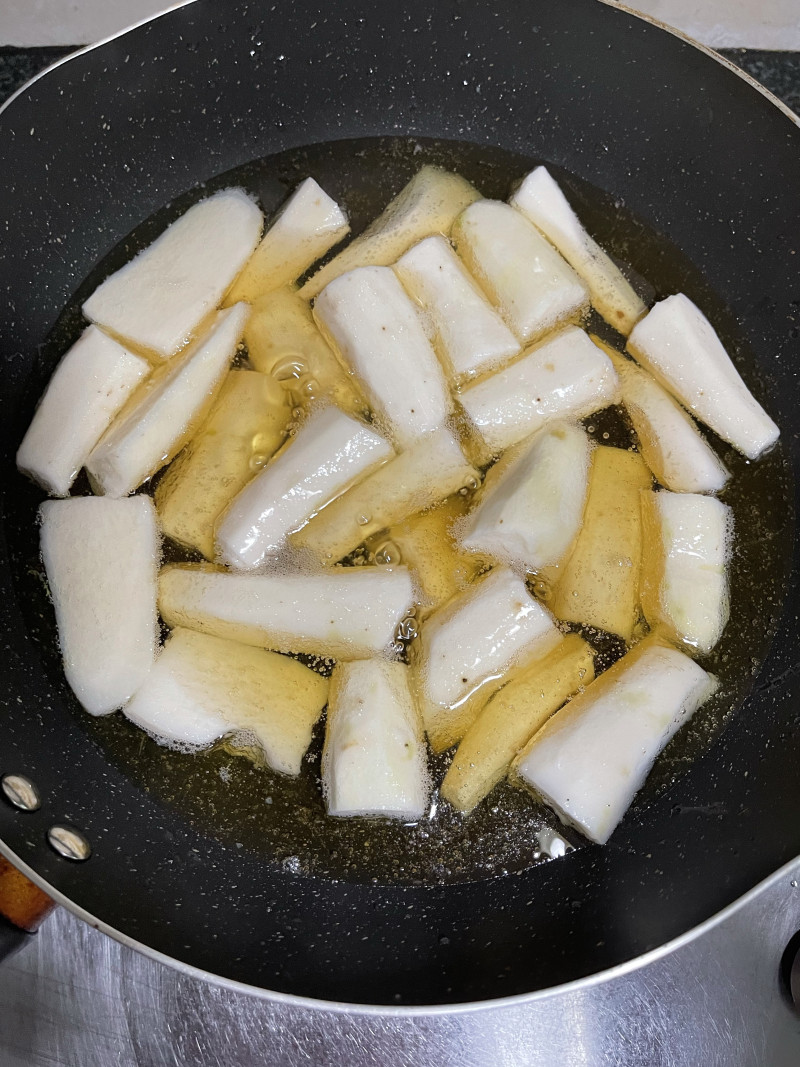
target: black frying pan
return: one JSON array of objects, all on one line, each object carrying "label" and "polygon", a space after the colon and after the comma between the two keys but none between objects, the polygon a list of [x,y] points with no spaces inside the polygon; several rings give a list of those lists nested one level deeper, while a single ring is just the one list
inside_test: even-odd
[{"label": "black frying pan", "polygon": [[[791,560],[800,420],[796,401],[800,283],[800,134],[791,117],[730,68],[668,32],[593,0],[375,5],[353,0],[328,5],[199,0],[70,60],[30,86],[0,117],[5,166],[0,211],[0,348],[3,364],[0,630],[3,636],[0,773],[26,774],[42,792],[41,810],[24,814],[0,802],[0,830],[6,851],[78,911],[151,951],[228,979],[296,996],[370,1004],[438,1004],[522,994],[597,972],[665,942],[709,917],[799,851],[797,564]],[[498,196],[536,160],[550,163],[597,236],[662,294],[683,288],[708,312],[783,432],[781,448],[756,469],[740,463],[737,471],[758,503],[741,514],[738,599],[726,649],[733,663],[725,708],[717,704],[665,754],[644,794],[606,848],[583,846],[559,862],[534,864],[536,808],[507,789],[469,826],[444,816],[442,835],[429,850],[377,827],[321,833],[312,767],[295,792],[225,750],[190,758],[159,749],[119,718],[89,720],[63,682],[37,550],[34,515],[41,495],[13,471],[13,455],[40,391],[61,352],[81,327],[75,304],[102,272],[116,266],[202,192],[236,180],[249,185],[272,210],[297,178],[311,172],[364,223],[425,160],[453,165]],[[93,845],[92,858],[79,865],[54,854],[45,833],[55,822],[76,825]],[[309,818],[296,815],[296,799],[308,800]]]}]

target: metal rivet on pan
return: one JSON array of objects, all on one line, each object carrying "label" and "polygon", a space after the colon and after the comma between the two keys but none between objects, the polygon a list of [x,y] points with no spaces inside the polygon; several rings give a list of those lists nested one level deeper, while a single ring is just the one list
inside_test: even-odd
[{"label": "metal rivet on pan", "polygon": [[0,781],[4,794],[11,804],[23,811],[30,812],[38,810],[41,805],[41,801],[38,790],[32,782],[24,776],[11,774],[5,774]]},{"label": "metal rivet on pan", "polygon": [[55,825],[50,828],[47,833],[47,839],[52,848],[63,857],[75,861],[83,861],[88,859],[91,854],[91,846],[83,835],[78,831],[65,826]]}]

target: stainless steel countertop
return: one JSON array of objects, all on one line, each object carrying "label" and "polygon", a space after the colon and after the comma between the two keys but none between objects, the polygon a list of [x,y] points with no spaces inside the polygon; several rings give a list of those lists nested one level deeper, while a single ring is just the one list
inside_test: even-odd
[{"label": "stainless steel countertop", "polygon": [[362,1015],[295,1007],[232,991],[174,970],[113,941],[60,908],[21,952],[0,967],[0,1067],[291,1067],[341,1064],[350,1067],[578,1067],[796,1067],[800,1062],[800,1023],[780,985],[779,966],[786,944],[800,928],[800,859],[773,876],[695,939],[629,973],[523,1004],[436,1015]]}]

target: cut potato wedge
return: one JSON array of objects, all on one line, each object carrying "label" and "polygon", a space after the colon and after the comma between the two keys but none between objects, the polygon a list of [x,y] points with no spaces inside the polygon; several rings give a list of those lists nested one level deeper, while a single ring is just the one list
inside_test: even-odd
[{"label": "cut potato wedge", "polygon": [[248,311],[247,304],[238,304],[216,316],[209,332],[197,340],[186,353],[154,374],[132,398],[89,455],[86,467],[94,492],[114,497],[124,496],[132,492],[173,458],[190,438],[212,406],[242,334]]},{"label": "cut potato wedge", "polygon": [[427,164],[422,167],[373,223],[327,264],[314,274],[301,289],[301,294],[306,300],[315,297],[327,285],[342,274],[361,266],[389,266],[414,244],[426,237],[436,233],[448,234],[455,219],[467,205],[480,198],[478,191],[461,176]]},{"label": "cut potato wedge", "polygon": [[209,560],[214,559],[214,526],[219,516],[237,494],[265,464],[284,441],[291,413],[285,392],[277,382],[269,376],[245,369],[233,369],[226,377],[215,405],[197,435],[172,463],[159,482],[154,495],[163,533],[185,546],[196,549]]},{"label": "cut potato wedge", "polygon": [[439,234],[425,239],[403,255],[393,267],[407,291],[425,310],[432,326],[438,351],[452,379],[457,382],[498,366],[520,353],[520,343],[471,278],[447,240]]},{"label": "cut potato wedge", "polygon": [[729,616],[728,565],[733,522],[732,510],[716,498],[693,494],[678,494],[663,491],[641,493],[643,532],[642,608],[650,626],[675,644],[682,645],[695,654],[706,654],[718,643]]},{"label": "cut potato wedge", "polygon": [[409,669],[405,664],[378,659],[371,659],[338,664],[332,673],[325,742],[322,759],[322,780],[328,814],[334,816],[380,816],[411,821],[421,818],[427,811],[430,786],[421,718],[409,686]]},{"label": "cut potato wedge", "polygon": [[413,514],[431,507],[468,484],[477,485],[481,475],[467,461],[458,443],[449,430],[443,429],[426,435],[408,450],[391,459],[326,506],[290,539],[294,546],[310,551],[321,564],[335,564],[368,538]]},{"label": "cut potato wedge", "polygon": [[127,717],[161,741],[202,747],[237,729],[253,735],[262,749],[268,766],[283,774],[297,776],[311,740],[312,730],[327,701],[328,681],[293,658],[179,627],[172,632],[147,679],[124,710]]},{"label": "cut potato wedge", "polygon": [[655,759],[675,733],[710,696],[716,687],[715,680],[683,653],[648,637],[557,713],[535,735],[514,766],[521,781],[534,789],[565,823],[576,826],[588,838],[602,844],[608,840],[643,783]]},{"label": "cut potato wedge", "polygon": [[777,441],[780,431],[745,385],[709,321],[684,294],[676,294],[658,303],[636,327],[629,338],[628,350],[645,367],[697,418],[750,459],[756,459]]},{"label": "cut potato wedge", "polygon": [[497,201],[483,200],[470,205],[453,225],[453,237],[458,253],[499,310],[520,342],[526,344],[536,340],[563,323],[578,316],[588,307],[589,293],[582,281],[558,252],[527,219],[508,205]]},{"label": "cut potato wedge", "polygon": [[581,524],[587,490],[591,446],[585,430],[576,425],[557,421],[543,428],[531,438],[507,453],[488,473],[478,503],[459,531],[461,544],[465,549],[528,571],[537,571],[559,563],[571,545]]},{"label": "cut potato wedge", "polygon": [[609,355],[621,384],[621,397],[637,435],[642,456],[659,483],[676,492],[717,492],[723,488],[729,476],[727,470],[700,432],[692,419],[662,386],[638,364],[616,352],[594,336],[593,340]]},{"label": "cut potato wedge", "polygon": [[149,497],[140,496],[123,500],[81,497],[41,504],[41,550],[55,610],[59,639],[67,681],[83,707],[93,715],[107,714],[122,706],[144,682],[153,664],[157,640],[156,581],[160,550],[155,510]]},{"label": "cut potato wedge", "polygon": [[330,338],[345,365],[355,372],[374,411],[386,424],[387,431],[399,448],[409,447],[422,435],[444,425],[452,406],[443,371],[413,303],[390,267],[361,267],[337,278],[322,291],[315,302],[314,315],[324,334]]},{"label": "cut potato wedge", "polygon": [[186,345],[203,321],[219,304],[224,294],[255,248],[261,232],[263,217],[259,207],[240,189],[228,189],[217,193],[189,209],[154,242],[131,261],[104,281],[83,305],[83,312],[90,321],[107,328],[124,339],[151,350],[161,357],[169,357]]},{"label": "cut potato wedge", "polygon": [[276,558],[284,548],[288,534],[297,529],[314,513],[371,469],[393,455],[391,445],[361,422],[331,406],[314,412],[274,458],[234,499],[217,524],[215,537],[218,558],[224,563],[237,569],[251,569]]},{"label": "cut potato wedge", "polygon": [[95,326],[89,326],[62,358],[51,378],[16,455],[17,467],[40,484],[53,496],[67,497],[71,485],[95,445],[136,387],[150,372],[150,364],[119,344]]},{"label": "cut potato wedge", "polygon": [[168,626],[181,626],[248,644],[283,652],[295,652],[340,659],[359,659],[382,653],[392,644],[398,624],[414,603],[414,590],[409,572],[405,567],[340,568],[318,573],[251,575],[234,574],[199,565],[174,565],[163,568],[159,578],[159,609]]},{"label": "cut potato wedge", "polygon": [[637,320],[645,314],[646,306],[610,257],[585,230],[559,186],[544,166],[540,166],[527,175],[510,199],[510,204],[516,208],[547,237],[588,286],[592,304],[608,323],[625,336],[629,334]]},{"label": "cut potato wedge", "polygon": [[296,288],[285,286],[260,298],[253,307],[245,329],[244,338],[250,362],[257,370],[273,376],[283,387],[294,403],[299,404],[326,397],[347,413],[364,415],[368,406],[354,377],[347,372],[317,327],[308,303],[299,296]]},{"label": "cut potato wedge", "polygon": [[601,445],[594,451],[582,527],[553,592],[550,606],[558,619],[593,626],[631,641],[638,617],[642,551],[641,490],[651,488],[652,477],[639,454]]},{"label": "cut potato wedge", "polygon": [[529,436],[550,420],[581,418],[616,402],[619,397],[619,382],[610,360],[580,328],[570,327],[537,346],[510,367],[462,391],[459,400],[472,425],[480,436],[487,459],[495,452],[500,452]]},{"label": "cut potato wedge", "polygon": [[531,597],[523,580],[506,567],[498,567],[424,621],[418,645],[412,648],[423,719],[433,751],[442,751],[462,738],[481,706],[475,696],[482,689],[480,703],[485,702],[502,681],[503,673],[516,662],[549,652],[562,637],[549,612]]},{"label": "cut potato wedge", "polygon": [[496,693],[488,702],[466,733],[455,754],[442,784],[441,795],[458,809],[466,812],[472,810],[506,774],[514,757],[551,715],[571,697],[594,680],[594,656],[592,648],[576,633],[563,638],[548,655],[535,661]]},{"label": "cut potato wedge", "polygon": [[427,512],[412,516],[370,541],[370,547],[377,555],[407,564],[413,573],[420,598],[420,615],[424,617],[466,588],[480,572],[481,563],[474,555],[464,552],[456,541],[453,532],[454,524],[465,515],[469,498],[458,493]]},{"label": "cut potato wedge", "polygon": [[295,281],[347,234],[350,228],[346,215],[339,206],[319,185],[313,178],[307,178],[300,184],[281,209],[269,227],[260,243],[231,288],[225,303],[231,304],[240,301],[252,303],[265,294]]}]

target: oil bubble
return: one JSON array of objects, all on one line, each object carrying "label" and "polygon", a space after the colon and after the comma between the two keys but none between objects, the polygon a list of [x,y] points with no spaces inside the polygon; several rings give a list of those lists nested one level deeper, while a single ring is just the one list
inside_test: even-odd
[{"label": "oil bubble", "polygon": [[280,382],[287,382],[293,380],[298,380],[307,372],[307,368],[300,358],[294,355],[283,357],[272,367],[272,374],[275,379]]},{"label": "oil bubble", "polygon": [[394,542],[388,541],[375,551],[375,562],[382,565],[398,565],[401,561],[401,551]]}]

